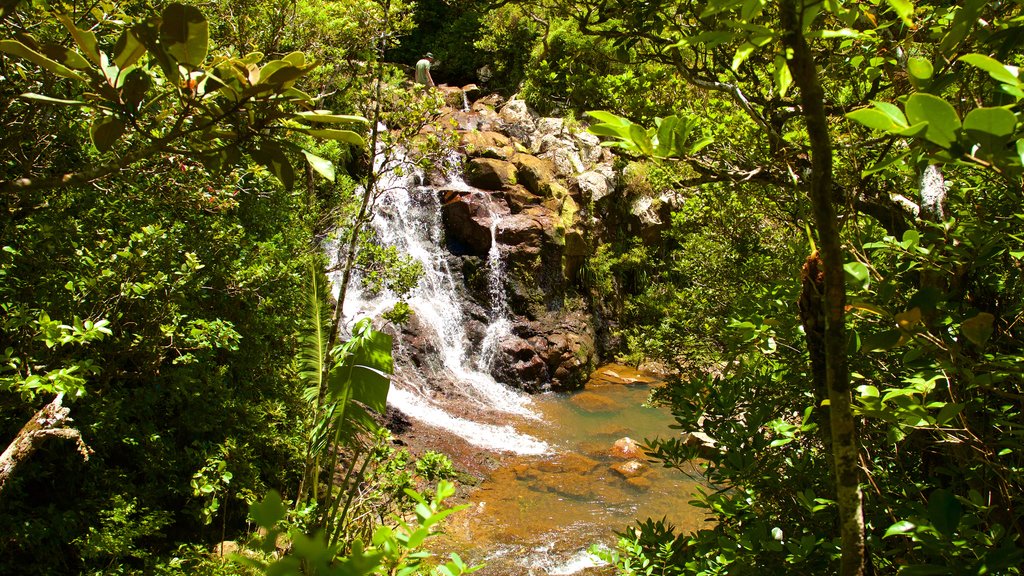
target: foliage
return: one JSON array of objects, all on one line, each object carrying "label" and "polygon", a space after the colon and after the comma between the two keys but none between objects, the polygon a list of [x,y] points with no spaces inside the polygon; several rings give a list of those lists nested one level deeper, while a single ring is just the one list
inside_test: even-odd
[{"label": "foliage", "polygon": [[427,573],[433,576],[456,576],[477,571],[481,566],[467,566],[457,554],[452,553],[448,562],[430,567],[431,554],[420,550],[424,541],[433,535],[436,527],[447,517],[463,507],[446,508],[442,503],[454,493],[454,486],[446,481],[439,481],[436,496],[429,500],[414,490],[406,489],[406,493],[415,503],[415,520],[410,523],[400,517],[394,517],[395,526],[381,526],[374,533],[369,544],[357,539],[350,544],[349,552],[342,554],[340,544],[331,545],[320,535],[308,536],[299,531],[282,526],[287,509],[277,493],[272,491],[262,502],[254,503],[250,511],[252,518],[266,533],[256,544],[258,549],[268,555],[273,552],[282,534],[287,534],[292,543],[292,553],[279,559],[257,560],[243,556],[236,559],[240,562],[257,567],[269,574],[285,576],[306,574],[360,576],[369,574],[400,575]]},{"label": "foliage", "polygon": [[[674,54],[676,71],[694,86],[716,91],[742,113],[748,127],[731,135],[712,130],[714,142],[694,154],[678,148],[660,130],[605,116],[597,130],[633,153],[678,159],[694,177],[682,177],[676,185],[744,180],[781,204],[787,187],[809,187],[813,172],[805,154],[831,156],[836,198],[845,206],[841,218],[850,301],[844,319],[852,333],[846,350],[856,390],[854,396],[869,562],[878,573],[1018,573],[1022,553],[1019,517],[1015,513],[1021,482],[1018,464],[1021,384],[1019,361],[1019,236],[1005,225],[1019,221],[1020,174],[1018,53],[1008,42],[1019,30],[1019,6],[997,13],[982,2],[958,6],[904,2],[807,5],[802,8],[802,32],[815,52],[832,150],[810,143],[795,114],[777,113],[813,98],[802,88],[799,101],[789,99],[797,69],[775,4],[714,2],[706,6],[663,3],[660,11],[618,2],[613,18],[581,8],[577,18],[598,35],[621,43],[635,29],[633,49],[654,59]],[[767,286],[739,287],[733,332],[721,348],[718,376],[687,374],[666,391],[683,431],[707,433],[717,444],[706,452],[705,474],[713,488],[694,501],[715,516],[717,526],[682,538],[685,561],[672,562],[679,574],[817,572],[836,570],[840,543],[835,531],[835,484],[829,477],[832,438],[825,426],[831,408],[809,383],[815,379],[813,333],[797,324],[794,286],[774,280]],[[651,567],[677,536],[667,530],[653,547],[624,539],[624,556]],[[697,455],[697,449],[678,437],[651,442],[652,452],[671,467]],[[799,226],[807,209],[788,208]],[[811,341],[810,363],[800,352],[805,338]],[[667,25],[681,19],[689,24],[678,32]]]}]

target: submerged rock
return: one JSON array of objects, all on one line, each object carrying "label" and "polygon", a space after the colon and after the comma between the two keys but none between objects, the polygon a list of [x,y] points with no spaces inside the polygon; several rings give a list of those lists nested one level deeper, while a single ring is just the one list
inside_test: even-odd
[{"label": "submerged rock", "polygon": [[624,437],[615,441],[610,452],[612,457],[624,459],[632,459],[645,458],[645,454],[636,441],[628,437]]},{"label": "submerged rock", "polygon": [[646,464],[637,460],[629,460],[629,461],[613,464],[610,469],[627,479],[635,478],[643,474],[648,467]]}]

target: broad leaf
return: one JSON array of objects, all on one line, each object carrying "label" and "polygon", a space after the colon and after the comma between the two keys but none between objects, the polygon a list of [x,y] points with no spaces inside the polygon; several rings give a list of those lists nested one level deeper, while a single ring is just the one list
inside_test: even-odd
[{"label": "broad leaf", "polygon": [[993,326],[995,318],[991,313],[983,312],[975,316],[964,321],[961,326],[961,332],[971,342],[978,346],[983,346],[991,336],[994,330]]},{"label": "broad leaf", "polygon": [[145,47],[131,31],[126,29],[122,33],[114,47],[114,62],[117,67],[123,70],[136,63],[146,51]]},{"label": "broad leaf", "polygon": [[944,489],[936,489],[930,496],[928,502],[928,517],[934,527],[941,533],[948,537],[952,537],[959,525],[963,512],[962,505],[953,493]]},{"label": "broad leaf", "polygon": [[956,139],[956,133],[961,127],[960,119],[952,105],[940,97],[925,93],[915,93],[908,98],[905,107],[908,120],[912,124],[923,122],[929,123],[923,135],[927,140],[947,149]]},{"label": "broad leaf", "polygon": [[94,33],[90,31],[79,29],[69,17],[65,15],[58,15],[57,17],[60,21],[68,30],[78,46],[84,54],[90,60],[97,65],[101,65],[101,62],[97,39]]},{"label": "broad leaf", "polygon": [[251,154],[256,161],[264,166],[288,189],[294,188],[294,171],[286,155],[281,147],[272,142],[263,141],[258,149],[252,151]]},{"label": "broad leaf", "polygon": [[852,111],[846,114],[846,117],[870,128],[891,132],[896,131],[902,128],[894,121],[892,117],[880,110],[871,108],[866,108]]},{"label": "broad leaf", "polygon": [[919,57],[911,57],[908,61],[908,72],[913,78],[919,81],[929,80],[933,74],[933,65],[929,60]]},{"label": "broad leaf", "polygon": [[297,116],[302,120],[309,122],[339,124],[337,123],[368,125],[369,121],[365,118],[361,116],[347,115],[337,115],[333,114],[329,111],[323,110],[317,110],[315,111],[307,111],[299,112]]},{"label": "broad leaf", "polygon": [[170,56],[174,58],[178,63],[191,68],[196,68],[204,61],[208,53],[209,33],[207,20],[198,8],[177,3],[172,3],[163,11],[160,29],[160,39]]},{"label": "broad leaf", "polygon": [[915,524],[906,520],[902,520],[891,525],[886,531],[882,537],[885,538],[895,535],[902,535],[916,528]]},{"label": "broad leaf", "polygon": [[959,60],[977,67],[989,73],[992,78],[999,82],[1014,85],[1018,83],[1019,71],[1016,67],[1007,66],[988,56],[980,54],[968,54],[961,57]]},{"label": "broad leaf", "polygon": [[908,0],[886,0],[906,26],[914,29],[914,25],[911,18],[914,12],[914,5]]},{"label": "broad leaf", "polygon": [[335,168],[332,162],[305,150],[302,150],[303,153],[310,165],[314,170],[329,181],[334,182],[335,180]]},{"label": "broad leaf", "polygon": [[101,152],[106,152],[111,149],[125,132],[125,123],[116,117],[103,115],[96,118],[93,122],[90,129],[90,135],[93,145]]},{"label": "broad leaf", "polygon": [[339,141],[361,147],[366,145],[364,139],[358,134],[354,132],[346,130],[328,129],[307,129],[302,131],[314,137]]},{"label": "broad leaf", "polygon": [[2,40],[0,43],[0,52],[3,52],[26,59],[43,68],[59,76],[86,82],[86,78],[73,71],[66,66],[30,48],[21,42],[14,40]]},{"label": "broad leaf", "polygon": [[963,127],[971,139],[991,151],[997,150],[1009,142],[1013,134],[1017,122],[1014,113],[1004,108],[992,107],[994,108],[977,108],[968,113],[964,120]]}]

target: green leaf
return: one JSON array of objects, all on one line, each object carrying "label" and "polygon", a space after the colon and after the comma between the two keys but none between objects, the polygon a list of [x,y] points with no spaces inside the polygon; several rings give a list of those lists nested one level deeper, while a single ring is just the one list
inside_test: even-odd
[{"label": "green leaf", "polygon": [[629,135],[632,142],[643,154],[650,155],[653,153],[653,149],[650,138],[646,130],[640,125],[631,123],[629,129]]},{"label": "green leaf", "polygon": [[87,82],[86,78],[73,71],[66,66],[49,58],[30,48],[21,42],[14,40],[2,40],[0,43],[0,52],[3,52],[26,59],[46,70],[62,77]]},{"label": "green leaf", "polygon": [[34,93],[25,93],[20,95],[21,98],[56,104],[73,105],[81,106],[86,105],[86,102],[77,100],[70,100],[60,99]]},{"label": "green leaf", "polygon": [[208,53],[209,35],[208,24],[206,19],[198,8],[177,3],[172,3],[163,12],[160,27],[160,39],[166,49],[167,53],[179,63],[191,68],[196,68],[204,61]]},{"label": "green leaf", "polygon": [[961,326],[961,331],[964,336],[974,344],[980,347],[984,345],[991,336],[994,330],[993,326],[995,317],[991,314],[986,312],[982,312],[975,316],[964,321]]},{"label": "green leaf", "polygon": [[903,128],[895,122],[891,116],[878,109],[870,108],[864,108],[847,113],[846,117],[870,128],[884,131],[893,132]]},{"label": "green leaf", "polygon": [[56,44],[45,44],[40,47],[43,54],[47,57],[74,70],[84,70],[92,67],[89,61],[76,51]]},{"label": "green leaf", "polygon": [[386,410],[386,402],[390,387],[390,380],[388,376],[362,365],[355,365],[352,370],[351,393],[351,398],[362,403],[379,414],[384,414]]},{"label": "green leaf", "polygon": [[902,520],[891,525],[886,531],[882,537],[885,538],[895,535],[899,535],[904,534],[916,528],[916,525],[911,522],[906,520]]},{"label": "green leaf", "polygon": [[256,85],[278,85],[282,86],[299,78],[306,72],[303,69],[299,68],[284,60],[274,60],[269,62],[260,69],[259,80]]},{"label": "green leaf", "polygon": [[675,129],[680,121],[678,117],[674,116],[670,116],[660,120],[657,129],[657,146],[654,154],[660,157],[666,158],[672,155],[675,149],[674,143],[675,133]]},{"label": "green leaf", "polygon": [[57,16],[58,20],[67,28],[78,46],[89,60],[98,66],[102,65],[96,36],[93,32],[85,30],[79,29],[68,16],[62,14]]},{"label": "green leaf", "polygon": [[926,121],[916,123],[904,129],[895,132],[897,135],[909,137],[918,137],[923,135],[928,130],[929,123]]},{"label": "green leaf", "polygon": [[929,80],[932,76],[934,71],[932,63],[928,60],[920,57],[911,57],[908,61],[908,73],[914,78],[920,81]]},{"label": "green leaf", "polygon": [[369,329],[366,334],[361,337],[361,344],[353,351],[353,362],[358,365],[364,365],[389,375],[394,372],[394,366],[392,354],[393,344],[393,338],[388,334]]},{"label": "green leaf", "polygon": [[750,57],[757,48],[758,47],[749,42],[744,42],[736,51],[730,68],[735,72],[741,66],[744,61]]},{"label": "green leaf", "polygon": [[914,26],[911,17],[914,12],[914,5],[908,0],[886,0],[906,26],[913,28]]},{"label": "green leaf", "polygon": [[256,524],[266,529],[271,529],[280,521],[284,519],[286,514],[286,510],[281,497],[276,491],[272,490],[265,496],[262,502],[255,502],[250,505],[249,513]]},{"label": "green leaf", "polygon": [[955,49],[967,36],[971,29],[977,21],[979,12],[985,5],[987,0],[967,0],[957,11],[954,17],[953,21],[941,42],[939,48],[940,53],[945,54],[951,54],[955,53]]},{"label": "green leaf", "polygon": [[302,131],[314,137],[339,141],[361,147],[365,146],[365,142],[361,135],[354,132],[346,130],[328,129],[307,129]]},{"label": "green leaf", "polygon": [[297,117],[304,121],[322,123],[339,124],[337,123],[368,125],[369,121],[365,118],[361,116],[347,115],[336,115],[324,110],[317,110],[315,111],[305,111],[297,113]]},{"label": "green leaf", "polygon": [[861,351],[865,353],[875,351],[879,351],[888,350],[897,346],[900,342],[903,335],[901,331],[896,328],[891,330],[887,330],[877,333],[867,335],[862,338],[862,346]]},{"label": "green leaf", "polygon": [[862,177],[864,177],[884,170],[896,164],[903,162],[910,153],[910,150],[904,150],[903,152],[894,156],[891,156],[884,159],[862,171]]},{"label": "green leaf", "polygon": [[121,91],[121,96],[125,103],[137,106],[144,100],[152,82],[150,76],[138,68],[134,68],[125,76]]},{"label": "green leaf", "polygon": [[965,55],[958,59],[981,69],[989,73],[992,78],[999,82],[1007,84],[1016,85],[1018,82],[1019,70],[1006,66],[994,59],[988,56],[974,53]]},{"label": "green leaf", "polygon": [[870,272],[867,266],[861,262],[857,261],[844,264],[844,269],[848,277],[852,280],[854,284],[858,286],[862,289],[867,289],[870,284]]},{"label": "green leaf", "polygon": [[947,148],[956,140],[956,133],[961,127],[960,119],[952,105],[940,97],[925,93],[914,93],[907,100],[905,107],[908,120],[913,124],[927,121],[928,125],[924,135],[926,139],[942,147]]},{"label": "green leaf", "polygon": [[963,127],[971,139],[991,151],[997,150],[1009,142],[1012,137],[1017,122],[1014,113],[1004,108],[992,107],[990,108],[977,108],[968,113],[964,120]]},{"label": "green leaf", "polygon": [[890,117],[897,125],[905,128],[909,126],[909,124],[904,114],[900,108],[894,104],[882,101],[871,101],[872,104],[879,110]]},{"label": "green leaf", "polygon": [[944,489],[936,489],[930,496],[928,502],[928,518],[937,530],[948,537],[952,537],[959,525],[963,512],[962,505],[953,493]]},{"label": "green leaf", "polygon": [[605,111],[589,111],[585,114],[594,118],[599,122],[603,124],[609,124],[616,125],[627,126],[631,123],[627,119]]},{"label": "green leaf", "polygon": [[305,150],[301,151],[313,169],[322,176],[331,182],[335,182],[335,168],[332,162]]},{"label": "green leaf", "polygon": [[125,123],[118,118],[113,116],[100,115],[93,122],[90,129],[90,135],[93,145],[101,152],[107,152],[113,147],[123,134],[125,130]]},{"label": "green leaf", "polygon": [[289,161],[282,148],[273,142],[267,141],[263,141],[258,149],[252,151],[251,154],[256,161],[264,166],[289,190],[294,187],[294,171]]},{"label": "green leaf", "polygon": [[785,57],[780,54],[775,57],[774,68],[774,79],[776,88],[780,97],[785,95],[793,82],[793,78]]},{"label": "green leaf", "polygon": [[146,48],[132,32],[131,30],[124,30],[116,43],[114,47],[114,63],[119,69],[123,70],[136,63],[146,51]]}]

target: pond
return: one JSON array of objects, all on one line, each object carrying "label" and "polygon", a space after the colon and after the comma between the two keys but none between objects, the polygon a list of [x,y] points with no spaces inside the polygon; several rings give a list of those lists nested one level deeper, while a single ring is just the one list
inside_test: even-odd
[{"label": "pond", "polygon": [[469,507],[451,518],[443,545],[444,551],[455,550],[468,562],[488,564],[479,574],[486,576],[548,576],[577,573],[596,574],[608,572],[595,568],[586,551],[591,544],[615,545],[615,531],[623,531],[640,519],[664,517],[680,531],[697,530],[704,522],[704,512],[688,504],[698,476],[694,470],[689,475],[649,462],[631,440],[642,445],[644,438],[675,433],[669,426],[675,422],[667,409],[645,405],[652,387],[660,384],[654,377],[621,365],[608,365],[598,370],[583,390],[569,394],[550,393],[534,397],[532,408],[542,417],[519,426],[520,430],[551,445],[551,453],[539,456],[508,456],[469,496]]}]

